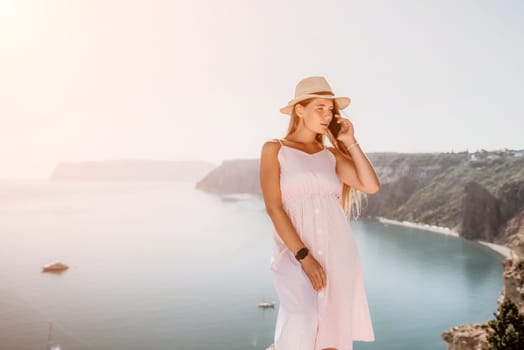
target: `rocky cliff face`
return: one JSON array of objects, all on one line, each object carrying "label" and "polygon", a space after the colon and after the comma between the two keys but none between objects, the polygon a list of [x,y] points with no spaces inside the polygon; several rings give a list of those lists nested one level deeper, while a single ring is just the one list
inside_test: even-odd
[{"label": "rocky cliff face", "polygon": [[467,239],[479,239],[485,241],[492,242],[494,233],[498,232],[502,222],[497,198],[479,184],[475,182],[468,182],[464,188],[463,205],[462,203],[463,213],[461,232],[461,236]]},{"label": "rocky cliff face", "polygon": [[512,218],[519,218],[521,214],[515,215],[521,211],[524,201],[524,181],[515,181],[503,184],[498,191],[497,198],[499,198],[500,218],[502,222],[506,223],[505,229],[509,229],[508,235],[518,232],[519,225],[512,224],[508,226]]},{"label": "rocky cliff face", "polygon": [[487,337],[490,328],[487,323],[476,323],[454,327],[441,334],[442,338],[448,345],[447,350],[479,350],[488,349],[488,344]]},{"label": "rocky cliff face", "polygon": [[510,232],[517,228],[517,231],[513,234],[505,235],[507,244],[512,250],[512,258],[505,261],[504,272],[503,276],[504,280],[504,285],[502,294],[510,298],[519,308],[519,313],[524,314],[524,209],[519,211],[519,212],[506,227]]},{"label": "rocky cliff face", "polygon": [[[467,183],[464,190],[465,194],[463,200],[463,217],[461,229],[461,236],[467,239],[478,239],[490,242],[498,242],[505,244],[499,237],[508,236],[505,231],[509,222],[524,206],[524,181],[519,182],[505,183],[499,189],[496,196],[492,194],[486,189],[476,182],[471,182]],[[509,234],[516,233],[515,229],[511,229],[515,231]],[[511,227],[515,227],[514,223]]]}]

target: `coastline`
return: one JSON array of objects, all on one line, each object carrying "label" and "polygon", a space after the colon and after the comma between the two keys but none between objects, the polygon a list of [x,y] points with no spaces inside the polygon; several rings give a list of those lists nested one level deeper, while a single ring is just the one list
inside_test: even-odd
[{"label": "coastline", "polygon": [[489,242],[488,242],[477,240],[478,243],[482,244],[491,249],[497,252],[506,258],[506,259],[511,258],[511,249],[505,246]]},{"label": "coastline", "polygon": [[[439,226],[433,225],[416,223],[407,221],[399,221],[385,218],[381,217],[375,217],[379,222],[389,224],[421,229],[438,233],[453,236],[461,239],[459,233],[446,227]],[[503,245],[487,242],[479,240],[474,240],[477,242],[485,246],[501,255],[507,259],[511,257],[511,249]]]}]

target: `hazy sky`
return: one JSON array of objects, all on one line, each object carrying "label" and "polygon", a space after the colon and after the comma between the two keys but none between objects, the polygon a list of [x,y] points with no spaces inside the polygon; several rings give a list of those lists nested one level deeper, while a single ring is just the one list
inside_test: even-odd
[{"label": "hazy sky", "polygon": [[284,136],[289,119],[278,110],[293,97],[296,82],[307,76],[324,74],[337,94],[352,97],[352,104],[345,110],[355,126],[356,137],[365,152],[386,151],[415,152],[515,148],[524,148],[524,5],[522,1],[414,1],[302,1],[194,0],[189,1],[77,0],[0,0],[0,177],[47,177],[59,161],[126,159],[202,159],[218,164],[224,159],[258,157],[264,140]]}]

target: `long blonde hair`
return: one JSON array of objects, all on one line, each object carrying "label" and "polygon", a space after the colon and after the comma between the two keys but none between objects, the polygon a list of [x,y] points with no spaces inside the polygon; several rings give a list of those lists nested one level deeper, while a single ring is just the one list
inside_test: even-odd
[{"label": "long blonde hair", "polygon": [[[367,198],[366,194],[351,187],[343,182],[342,190],[341,203],[344,212],[347,217],[352,216],[353,219],[358,219],[361,213],[362,201]],[[334,138],[331,132],[327,132],[327,136],[331,144],[345,157],[353,163],[353,158],[342,142]],[[295,131],[299,124],[299,118],[295,111],[295,107],[294,105],[291,114],[289,126],[285,137],[287,137]],[[324,134],[317,134],[315,138],[320,144],[324,146]],[[297,103],[305,107],[316,98],[311,98]],[[333,103],[333,115],[340,113],[335,103]]]}]

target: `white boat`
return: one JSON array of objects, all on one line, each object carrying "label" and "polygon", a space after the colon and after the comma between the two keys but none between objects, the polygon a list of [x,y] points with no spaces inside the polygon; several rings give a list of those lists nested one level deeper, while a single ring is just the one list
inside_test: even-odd
[{"label": "white boat", "polygon": [[262,302],[257,305],[261,308],[274,308],[275,303],[274,301],[272,302]]},{"label": "white boat", "polygon": [[56,261],[54,262],[43,266],[42,271],[43,272],[60,272],[68,269],[69,267],[65,264],[59,261]]}]

